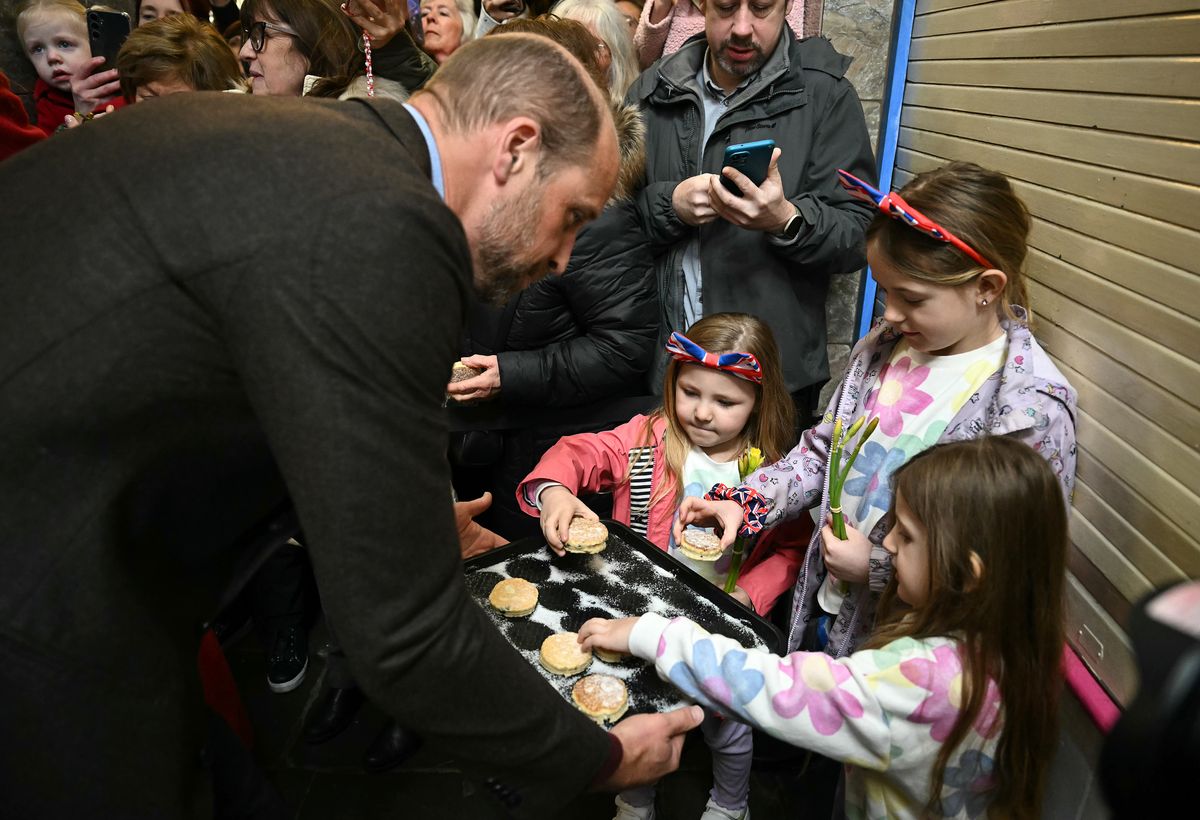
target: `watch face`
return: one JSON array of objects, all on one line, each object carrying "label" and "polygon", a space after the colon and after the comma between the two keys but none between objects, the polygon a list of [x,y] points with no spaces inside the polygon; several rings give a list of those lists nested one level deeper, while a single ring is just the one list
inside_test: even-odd
[{"label": "watch face", "polygon": [[775,235],[780,238],[789,240],[797,236],[804,223],[800,214],[796,212],[789,220],[782,230]]}]

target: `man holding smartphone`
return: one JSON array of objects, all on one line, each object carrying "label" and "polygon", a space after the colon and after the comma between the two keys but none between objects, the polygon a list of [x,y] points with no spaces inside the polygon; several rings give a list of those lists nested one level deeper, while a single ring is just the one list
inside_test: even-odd
[{"label": "man holding smartphone", "polygon": [[[705,39],[694,39],[641,74],[626,98],[642,108],[647,127],[647,182],[641,201],[654,243],[663,249],[656,266],[664,299],[660,329],[662,337],[716,311],[740,311],[757,315],[770,324],[783,354],[785,378],[802,420],[812,419],[819,390],[829,376],[826,346],[825,302],[831,276],[859,270],[865,263],[864,231],[872,210],[840,189],[835,172],[840,167],[874,180],[874,162],[862,106],[845,74],[850,62],[821,37],[798,41],[784,20],[790,0],[710,0],[705,5]],[[725,148],[738,144],[744,149],[762,140],[775,141],[764,177],[753,179],[724,164]],[[736,195],[721,184],[722,176],[737,189]]]},{"label": "man holding smartphone", "polygon": [[[450,498],[443,400],[447,369],[456,356],[469,291],[503,294],[565,267],[578,227],[599,213],[616,181],[617,140],[605,97],[566,50],[543,38],[516,35],[473,42],[459,50],[406,106],[387,100],[338,102],[219,94],[170,96],[28,149],[0,165],[0,189],[26,192],[0,202],[0,320],[7,341],[0,349],[0,781],[6,812],[15,817],[193,817],[202,805],[195,625],[212,616],[239,538],[290,495],[305,533],[318,585],[355,677],[374,703],[451,755],[514,815],[542,818],[586,788],[618,789],[656,779],[676,767],[684,733],[700,723],[699,708],[626,718],[608,734],[557,694],[498,632],[465,590]],[[170,168],[153,176],[113,173],[88,189],[89,218],[46,225],[65,191],[95,177],[94,156],[111,168]]]}]

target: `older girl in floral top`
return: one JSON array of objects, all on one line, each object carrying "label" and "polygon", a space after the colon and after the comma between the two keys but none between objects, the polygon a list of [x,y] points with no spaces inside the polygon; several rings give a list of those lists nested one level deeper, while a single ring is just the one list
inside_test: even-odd
[{"label": "older girl in floral top", "polygon": [[[915,178],[898,193],[884,195],[845,173],[845,187],[872,200],[881,211],[868,229],[868,261],[887,303],[882,320],[857,346],[822,423],[805,433],[797,447],[782,460],[748,476],[738,497],[751,499],[745,508],[734,501],[686,499],[680,509],[678,525],[721,523],[727,541],[755,517],[769,527],[810,510],[819,528],[829,517],[828,451],[835,420],[848,427],[857,419],[879,418],[878,429],[862,449],[844,486],[841,505],[847,521],[847,540],[837,539],[828,525],[816,531],[796,584],[788,648],[820,649],[837,658],[856,650],[872,629],[878,597],[892,575],[892,559],[883,545],[893,471],[933,443],[1002,435],[1026,443],[1050,463],[1068,500],[1075,472],[1075,393],[1031,335],[1023,275],[1030,216],[1004,176],[967,163],[953,163]],[[729,497],[735,491],[721,487],[718,496]]]},{"label": "older girl in floral top", "polygon": [[839,660],[821,652],[797,652],[783,657],[744,648],[685,619],[670,621],[653,614],[617,621],[592,619],[579,630],[583,647],[631,652],[656,664],[659,674],[701,703],[793,743],[846,763],[845,811],[848,818],[1039,817],[1047,767],[1055,747],[1067,527],[1065,506],[1055,474],[1030,447],[1008,438],[990,437],[935,446],[910,460],[895,476],[895,497],[884,547],[893,558],[894,571],[883,600],[883,621],[867,647]]}]

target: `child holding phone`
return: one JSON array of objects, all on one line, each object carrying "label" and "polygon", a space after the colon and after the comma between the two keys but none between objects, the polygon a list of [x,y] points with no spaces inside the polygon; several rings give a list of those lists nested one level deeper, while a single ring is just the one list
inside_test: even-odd
[{"label": "child holding phone", "polygon": [[[664,406],[648,416],[638,416],[611,431],[566,436],[550,449],[517,490],[518,502],[527,513],[540,515],[542,530],[550,547],[561,550],[571,518],[579,516],[595,520],[597,516],[577,497],[578,493],[613,491],[614,517],[721,587],[732,562],[728,550],[714,561],[691,560],[681,553],[670,529],[680,498],[701,493],[715,481],[738,482],[740,457],[755,446],[771,461],[781,456],[794,434],[792,402],[784,387],[775,340],[769,328],[758,318],[745,314],[726,313],[710,315],[693,324],[685,334],[673,333],[667,349],[671,356],[664,379]],[[714,784],[704,818],[741,818],[746,814],[753,739],[747,726],[708,714],[701,728],[713,754]],[[617,817],[626,820],[654,817],[653,786],[628,790],[617,797]],[[773,601],[794,579],[796,562],[783,559],[779,573],[768,569],[762,582],[776,588],[765,597]],[[739,587],[739,599],[746,603],[750,596]]]},{"label": "child holding phone", "polygon": [[17,12],[15,23],[17,35],[26,56],[32,64],[38,77],[34,87],[35,115],[34,124],[46,134],[51,134],[76,110],[71,87],[72,80],[86,71],[91,57],[84,8],[77,0],[28,0]]},{"label": "child holding phone", "polygon": [[895,569],[881,602],[881,621],[867,645],[837,660],[822,652],[797,652],[781,657],[708,633],[684,617],[669,621],[655,614],[620,620],[593,619],[582,626],[578,637],[585,648],[632,653],[655,663],[660,674],[703,705],[734,716],[790,743],[845,762],[844,814],[849,817],[1037,817],[1040,813],[1046,773],[1056,745],[1067,528],[1066,508],[1057,477],[1046,461],[1024,444],[1001,436],[938,445],[916,456],[896,472],[886,549]]}]

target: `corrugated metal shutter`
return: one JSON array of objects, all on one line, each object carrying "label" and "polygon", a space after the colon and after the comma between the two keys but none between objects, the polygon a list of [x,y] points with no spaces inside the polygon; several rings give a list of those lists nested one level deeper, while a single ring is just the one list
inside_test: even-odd
[{"label": "corrugated metal shutter", "polygon": [[953,159],[973,161],[1008,174],[1034,215],[1029,263],[1036,334],[1080,394],[1078,481],[1072,517],[1069,635],[1082,656],[1118,699],[1127,700],[1137,683],[1124,628],[1131,604],[1153,588],[1200,575],[1200,363],[1200,232],[1200,5],[1194,2],[1090,0],[917,0],[894,184]]}]

